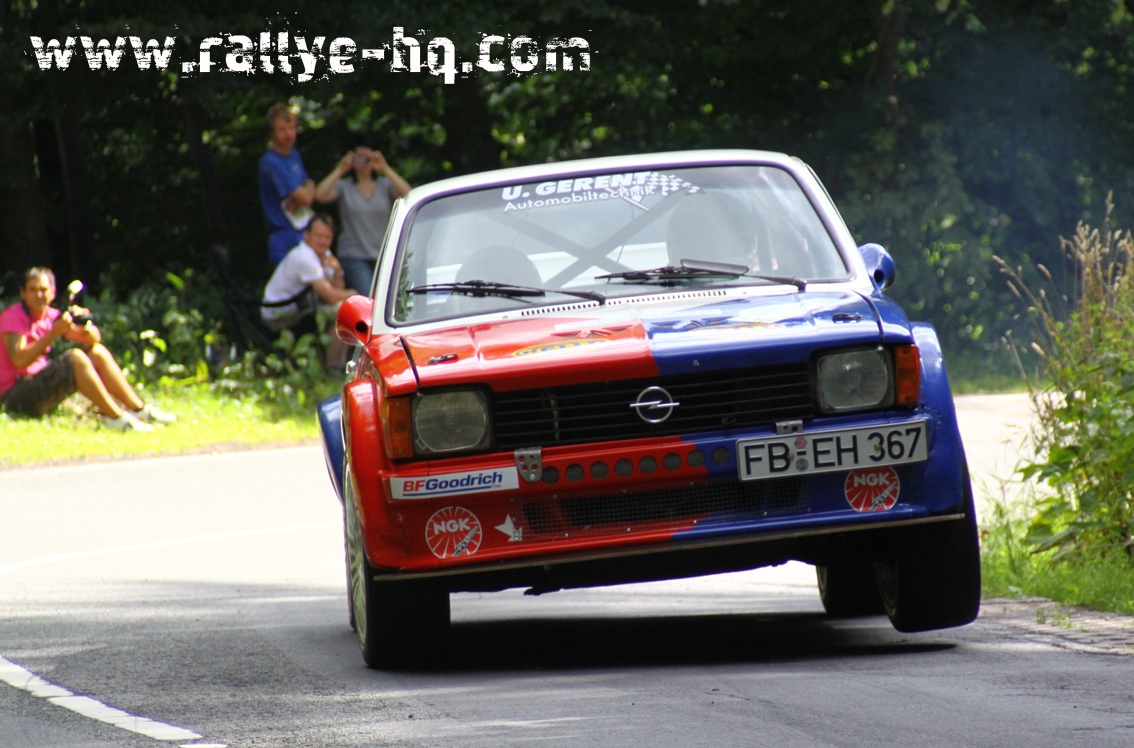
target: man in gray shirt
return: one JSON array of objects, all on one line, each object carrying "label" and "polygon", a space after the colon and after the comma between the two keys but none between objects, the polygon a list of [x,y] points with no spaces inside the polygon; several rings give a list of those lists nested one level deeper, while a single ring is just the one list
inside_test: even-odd
[{"label": "man in gray shirt", "polygon": [[[373,149],[364,140],[344,156],[336,166],[316,187],[315,199],[326,204],[340,199],[340,215],[342,226],[338,244],[338,253],[347,286],[368,293],[371,288],[381,243],[384,237],[394,201],[408,192],[411,187],[388,163],[381,152]],[[354,180],[344,178],[350,171],[354,171]]]}]

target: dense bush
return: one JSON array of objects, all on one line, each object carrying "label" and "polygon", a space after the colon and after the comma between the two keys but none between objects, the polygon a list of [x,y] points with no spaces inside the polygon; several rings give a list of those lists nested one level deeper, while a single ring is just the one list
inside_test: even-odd
[{"label": "dense bush", "polygon": [[[223,303],[210,279],[187,268],[181,275],[167,273],[163,282],[150,282],[132,291],[119,301],[107,284],[98,299],[78,300],[91,308],[106,345],[112,350],[130,379],[141,390],[175,388],[186,384],[208,383],[212,390],[226,396],[265,403],[287,413],[310,409],[315,402],[333,394],[338,385],[324,370],[322,349],[330,342],[326,335],[305,334],[297,338],[289,330],[281,334],[270,350],[240,350],[221,322]],[[320,329],[326,329],[325,320],[320,319]]]},{"label": "dense bush", "polygon": [[[900,274],[892,292],[913,318],[935,323],[952,368],[976,374],[1005,373],[1013,364],[1001,344],[1012,306],[988,259],[993,252],[1027,266],[1043,261],[1060,277],[1056,234],[1080,219],[1097,222],[1106,191],[1117,190],[1127,211],[1134,203],[1134,96],[1129,95],[1134,59],[1132,3],[1121,0],[1060,1],[882,0],[864,3],[776,0],[673,2],[590,0],[541,5],[464,0],[323,3],[300,0],[281,15],[277,3],[9,1],[0,8],[0,231],[0,284],[36,263],[91,280],[102,271],[121,289],[134,288],[169,267],[209,268],[212,243],[228,246],[235,276],[262,284],[267,278],[263,216],[256,188],[257,163],[266,147],[263,116],[273,101],[286,100],[301,110],[299,149],[313,179],[326,175],[358,132],[376,134],[390,163],[414,185],[486,169],[594,156],[705,148],[757,148],[796,154],[813,166],[843,212],[856,240],[884,244],[894,256]],[[588,70],[477,71],[448,84],[436,75],[395,73],[376,61],[350,75],[322,74],[306,82],[278,73],[176,75],[205,37],[269,30],[351,36],[364,48],[390,44],[393,26],[420,37],[450,36],[464,60],[476,55],[484,33],[545,40],[583,35],[593,54]],[[118,70],[91,70],[78,51],[68,70],[40,70],[29,38],[64,39],[81,34],[110,39],[129,33],[148,38],[177,37],[177,53],[167,73],[137,69],[129,53]],[[1038,357],[1025,345],[1025,365],[1032,370]]]},{"label": "dense bush", "polygon": [[1067,296],[1042,290],[1034,292],[1021,282],[1019,269],[1003,267],[1013,280],[1012,287],[1027,303],[1038,328],[1036,348],[1045,361],[1046,387],[1032,390],[1039,423],[1034,434],[1037,459],[1021,471],[1026,478],[1037,477],[1053,489],[1052,496],[1039,500],[1026,535],[1038,551],[1054,549],[1053,560],[1092,554],[1134,553],[1132,501],[1134,494],[1134,339],[1134,277],[1130,263],[1134,257],[1134,234],[1112,228],[1109,209],[1101,230],[1080,223],[1072,239],[1062,244],[1076,271],[1076,285]]}]

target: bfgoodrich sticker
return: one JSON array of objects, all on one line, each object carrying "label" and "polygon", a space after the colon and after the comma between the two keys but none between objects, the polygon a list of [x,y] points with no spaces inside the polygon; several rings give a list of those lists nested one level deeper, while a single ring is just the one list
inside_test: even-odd
[{"label": "bfgoodrich sticker", "polygon": [[409,478],[391,478],[392,497],[398,499],[419,499],[489,492],[519,488],[518,477],[515,467]]}]

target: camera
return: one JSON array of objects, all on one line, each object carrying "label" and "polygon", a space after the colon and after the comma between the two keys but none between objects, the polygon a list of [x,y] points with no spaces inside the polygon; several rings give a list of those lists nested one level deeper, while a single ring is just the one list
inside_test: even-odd
[{"label": "camera", "polygon": [[77,325],[84,325],[92,320],[93,316],[89,312],[79,313],[75,313],[76,306],[74,303],[76,296],[83,290],[84,285],[81,281],[76,279],[71,282],[68,286],[69,298],[68,307],[71,314],[73,323]]}]

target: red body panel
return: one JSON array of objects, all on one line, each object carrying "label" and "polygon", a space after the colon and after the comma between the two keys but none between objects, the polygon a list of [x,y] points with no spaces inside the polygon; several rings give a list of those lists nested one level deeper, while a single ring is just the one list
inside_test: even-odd
[{"label": "red body panel", "polygon": [[[626,536],[580,534],[517,543],[497,527],[511,520],[519,532],[534,533],[515,507],[518,500],[544,501],[552,512],[557,497],[621,491],[622,480],[613,475],[600,485],[586,473],[582,480],[555,487],[521,481],[517,489],[448,498],[393,500],[389,480],[499,468],[516,469],[512,453],[393,463],[386,457],[379,418],[383,397],[411,394],[420,387],[439,387],[471,381],[486,382],[496,391],[522,389],[537,381],[547,386],[592,381],[599,366],[604,379],[640,378],[658,375],[643,325],[636,320],[603,325],[592,319],[541,318],[480,326],[459,327],[409,336],[380,335],[368,341],[356,380],[344,389],[344,430],[357,488],[364,541],[370,562],[377,567],[419,570],[528,555],[627,544]],[[662,470],[646,479],[639,473],[632,482],[635,490],[681,486],[706,479],[706,470],[687,467],[685,460],[690,448],[674,437],[613,445],[586,445],[548,449],[543,452],[544,465],[565,471],[571,463],[588,467],[596,460],[631,459],[635,464],[647,454],[661,463],[667,453],[679,453],[683,466],[677,471]],[[471,512],[480,524],[482,538],[473,552],[441,559],[430,549],[427,533],[431,516],[453,506]],[[680,523],[661,523],[655,528],[636,526],[632,542],[645,543],[668,539],[676,531],[694,524],[687,517]]]},{"label": "red body panel", "polygon": [[[593,319],[567,319],[559,317],[510,321],[491,325],[477,325],[411,335],[404,339],[423,387],[437,387],[473,381],[487,383],[496,392],[529,388],[535,380],[542,386],[554,386],[594,380],[596,368],[601,370],[603,379],[627,379],[657,376],[658,370],[651,353],[645,330],[639,320],[603,324]],[[455,353],[456,358],[438,359]]]},{"label": "red body panel", "polygon": [[412,365],[402,344],[401,338],[396,335],[378,335],[366,345],[366,356],[370,358],[377,370],[383,396],[395,396],[415,392],[418,387]]},{"label": "red body panel", "polygon": [[404,529],[391,511],[382,490],[381,476],[389,471],[391,466],[382,444],[382,432],[377,415],[380,411],[380,394],[374,378],[366,377],[347,383],[343,393],[343,416],[345,447],[350,458],[352,470],[346,471],[345,480],[354,479],[364,542],[373,563],[379,563],[381,558],[386,558],[387,562],[404,554],[409,546]]},{"label": "red body panel", "polygon": [[[707,471],[702,467],[690,467],[687,459],[692,447],[676,437],[552,448],[543,451],[543,466],[556,468],[563,476],[570,465],[580,465],[584,472],[580,481],[561,480],[556,486],[520,481],[518,488],[483,494],[424,499],[384,499],[376,510],[403,528],[405,533],[393,549],[389,535],[366,531],[368,553],[374,565],[406,571],[424,570],[526,556],[550,554],[668,540],[675,532],[695,526],[697,517],[683,517],[678,520],[635,521],[631,536],[605,528],[594,532],[576,529],[568,533],[540,532],[525,515],[523,506],[538,507],[544,525],[554,527],[562,523],[555,518],[559,499],[617,494],[628,488],[634,491],[683,487],[707,483]],[[364,479],[377,482],[365,491],[367,495],[390,497],[390,477],[411,478],[496,468],[516,469],[512,454],[493,454],[397,465]],[[436,513],[456,506],[473,514],[480,526],[482,538],[474,550],[456,557],[439,558],[429,544],[429,522]],[[623,478],[611,471],[603,480],[595,480],[590,473],[592,462],[603,461],[609,468],[619,459],[627,459],[636,465],[645,456],[657,460],[657,472],[647,476],[636,470],[633,477]],[[665,455],[676,454],[681,458],[681,466],[673,470],[662,468]],[[512,534],[500,527],[514,527]]]}]

